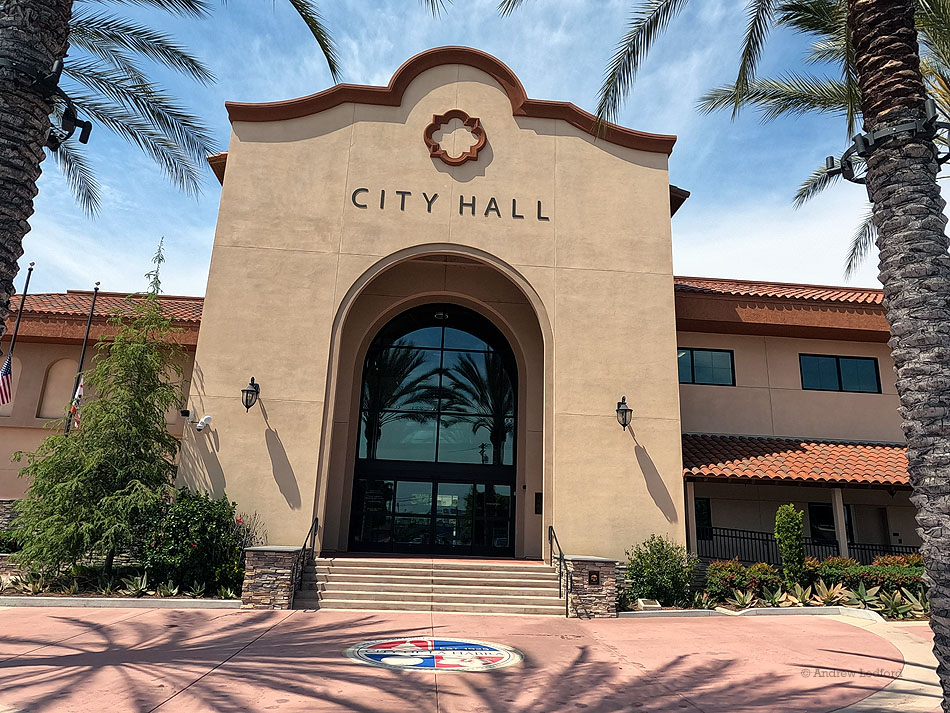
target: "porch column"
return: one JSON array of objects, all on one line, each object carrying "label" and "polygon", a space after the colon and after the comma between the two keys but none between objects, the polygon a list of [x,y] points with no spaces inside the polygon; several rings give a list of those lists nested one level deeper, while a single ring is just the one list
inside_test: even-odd
[{"label": "porch column", "polygon": [[832,488],[832,499],[834,518],[834,522],[840,557],[849,557],[848,541],[844,507],[843,500],[843,492],[841,488]]},{"label": "porch column", "polygon": [[685,486],[685,493],[687,516],[687,537],[689,550],[695,555],[697,552],[697,529],[695,508],[694,481],[686,481]]}]

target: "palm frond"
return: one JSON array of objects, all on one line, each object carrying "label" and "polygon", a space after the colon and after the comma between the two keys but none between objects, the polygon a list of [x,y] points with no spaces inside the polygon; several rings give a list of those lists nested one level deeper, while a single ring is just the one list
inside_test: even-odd
[{"label": "palm frond", "polygon": [[806,57],[806,61],[810,64],[817,64],[830,63],[843,66],[846,60],[847,50],[846,45],[836,38],[834,39],[820,40],[813,43],[810,48],[809,53]]},{"label": "palm frond", "polygon": [[524,4],[524,0],[500,0],[497,9],[500,15],[506,17],[513,13],[519,7]]},{"label": "palm frond", "polygon": [[850,100],[847,88],[841,81],[829,78],[799,75],[784,75],[776,79],[759,79],[751,81],[743,91],[736,85],[730,85],[712,90],[699,99],[698,109],[705,114],[731,107],[753,105],[761,112],[763,121],[770,121],[785,115],[799,115],[815,112],[834,115],[847,115]]},{"label": "palm frond", "polygon": [[950,0],[916,0],[915,22],[920,43],[928,52],[933,55],[944,69],[950,66]]},{"label": "palm frond", "polygon": [[130,55],[143,57],[163,65],[192,78],[204,85],[213,84],[214,76],[204,64],[166,34],[151,29],[145,26],[99,12],[91,13],[80,10],[75,13],[70,23],[70,43],[120,69],[139,68]]},{"label": "palm frond", "polygon": [[627,23],[627,31],[618,44],[607,68],[599,94],[597,116],[601,121],[614,119],[619,112],[623,101],[630,93],[638,71],[656,40],[687,4],[688,0],[644,0],[633,12]]},{"label": "palm frond", "polygon": [[[742,50],[739,70],[735,84],[739,94],[743,93],[754,78],[757,65],[773,22],[776,0],[749,0],[747,11],[747,25]],[[732,114],[734,119],[743,104],[738,101],[733,106]]]},{"label": "palm frond", "polygon": [[77,61],[67,65],[63,71],[68,77],[117,104],[129,109],[145,119],[158,130],[179,142],[185,153],[200,160],[216,150],[211,132],[202,122],[176,103],[174,99],[155,84],[139,82],[126,76],[120,71],[105,67],[94,61]]},{"label": "palm frond", "polygon": [[424,8],[434,17],[440,17],[445,10],[447,4],[451,4],[452,0],[420,0]]},{"label": "palm frond", "polygon": [[99,212],[101,205],[101,188],[88,161],[88,157],[75,136],[61,144],[57,150],[51,152],[58,166],[63,173],[70,188],[84,212],[91,216]]},{"label": "palm frond", "polygon": [[341,70],[337,50],[333,39],[324,25],[322,17],[315,3],[310,0],[288,0],[306,25],[317,42],[323,53],[332,77],[335,81],[339,81],[341,77]]},{"label": "palm frond", "polygon": [[804,34],[826,39],[837,37],[846,25],[846,4],[838,0],[785,0],[777,6],[775,13],[775,24],[792,28]]},{"label": "palm frond", "polygon": [[840,177],[840,174],[832,174],[828,172],[826,166],[822,165],[811,173],[809,177],[800,185],[796,192],[793,202],[794,208],[799,208],[828,187],[836,183]]},{"label": "palm frond", "polygon": [[75,102],[87,116],[141,149],[155,162],[170,181],[177,187],[190,195],[197,195],[200,191],[203,163],[186,153],[181,146],[141,117],[119,105],[90,96],[77,95]]},{"label": "palm frond", "polygon": [[76,4],[119,5],[147,7],[161,10],[173,14],[197,17],[195,18],[206,17],[211,14],[213,6],[208,0],[75,0]]},{"label": "palm frond", "polygon": [[845,278],[850,279],[872,251],[875,246],[877,234],[877,228],[873,221],[873,213],[869,208],[853,235],[845,266]]}]

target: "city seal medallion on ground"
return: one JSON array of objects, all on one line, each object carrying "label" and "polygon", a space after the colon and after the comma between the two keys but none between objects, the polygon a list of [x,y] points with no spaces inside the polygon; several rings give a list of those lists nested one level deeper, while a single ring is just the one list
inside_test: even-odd
[{"label": "city seal medallion on ground", "polygon": [[470,640],[423,637],[413,637],[365,641],[348,648],[345,653],[348,658],[368,665],[397,670],[421,670],[441,672],[479,672],[503,668],[519,663],[523,660],[523,654],[514,648],[494,643]]}]

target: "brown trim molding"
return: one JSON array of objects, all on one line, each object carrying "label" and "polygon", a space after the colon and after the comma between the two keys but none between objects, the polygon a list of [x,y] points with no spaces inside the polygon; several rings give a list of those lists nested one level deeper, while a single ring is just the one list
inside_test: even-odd
[{"label": "brown trim molding", "polygon": [[492,76],[502,87],[510,100],[514,116],[562,120],[591,135],[611,143],[633,149],[671,155],[676,136],[642,132],[612,124],[599,122],[595,116],[568,102],[535,100],[528,98],[519,79],[504,63],[487,53],[467,47],[449,46],[424,51],[407,60],[395,73],[387,87],[346,84],[339,84],[313,95],[284,101],[261,103],[225,102],[230,122],[261,122],[287,120],[315,114],[345,103],[351,103],[400,107],[405,90],[413,80],[425,71],[441,65],[460,64],[476,68]]},{"label": "brown trim molding", "polygon": [[[446,164],[452,166],[459,166],[470,160],[477,160],[478,152],[485,146],[487,139],[486,134],[477,117],[471,117],[461,109],[453,109],[443,114],[434,114],[431,123],[424,129],[424,141],[432,158],[438,158]],[[468,129],[475,141],[473,145],[459,156],[455,157],[450,156],[434,138],[435,133],[443,126],[448,124],[457,118]]]},{"label": "brown trim molding", "polygon": [[223,185],[227,159],[227,152],[220,152],[208,156],[206,160],[210,166],[219,183]]}]

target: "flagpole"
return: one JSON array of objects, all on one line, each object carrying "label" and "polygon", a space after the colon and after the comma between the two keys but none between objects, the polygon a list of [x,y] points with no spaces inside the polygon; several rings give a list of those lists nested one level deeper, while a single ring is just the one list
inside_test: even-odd
[{"label": "flagpole", "polygon": [[12,357],[22,316],[25,299],[27,295],[32,274],[34,268],[35,262],[30,262],[24,287],[21,297],[20,303],[14,328],[8,353],[8,357]]},{"label": "flagpole", "polygon": [[[93,295],[88,316],[78,367],[74,383],[73,398],[75,401],[75,394],[77,393],[82,375],[83,366],[93,317],[100,283],[97,281],[94,286]],[[65,435],[68,435],[72,419],[71,413],[67,418],[65,425]]]}]

